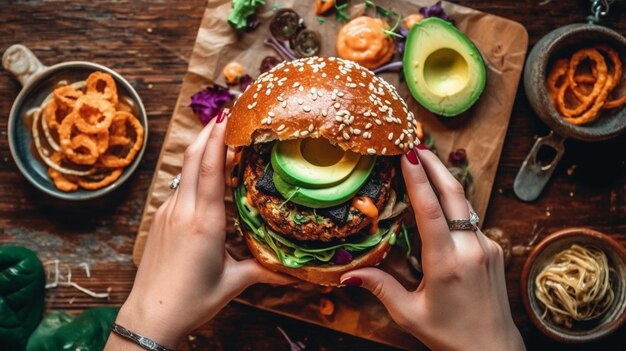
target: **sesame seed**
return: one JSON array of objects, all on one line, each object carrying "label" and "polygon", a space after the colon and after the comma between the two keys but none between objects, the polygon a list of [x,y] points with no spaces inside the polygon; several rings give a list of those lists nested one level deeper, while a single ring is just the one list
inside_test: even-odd
[{"label": "sesame seed", "polygon": [[313,132],[314,130],[314,125],[311,123],[308,128],[309,133],[310,132]]},{"label": "sesame seed", "polygon": [[284,100],[284,99],[282,95],[279,95],[277,98],[278,101],[283,102]]},{"label": "sesame seed", "polygon": [[254,93],[253,98],[253,99],[257,99],[258,95],[258,93]]},{"label": "sesame seed", "polygon": [[251,104],[250,104],[247,106],[249,110],[253,109],[257,104],[257,102],[255,101]]},{"label": "sesame seed", "polygon": [[380,126],[381,124],[382,126],[382,121],[378,119],[375,119],[375,123]]},{"label": "sesame seed", "polygon": [[343,132],[343,137],[345,140],[349,140],[350,139],[350,135],[346,132]]},{"label": "sesame seed", "polygon": [[343,97],[345,94],[343,92],[339,92],[336,94],[340,97]]},{"label": "sesame seed", "polygon": [[293,133],[293,134],[295,137],[299,137],[300,135],[300,130],[299,132],[298,130]]},{"label": "sesame seed", "polygon": [[306,105],[305,105],[302,107],[305,112],[309,112],[311,111],[311,107]]},{"label": "sesame seed", "polygon": [[354,83],[350,83],[348,86],[351,88],[356,88],[357,86],[358,85]]},{"label": "sesame seed", "polygon": [[337,101],[333,106],[335,109],[339,109],[341,106]]},{"label": "sesame seed", "polygon": [[266,91],[266,95],[269,96],[271,94],[271,90],[269,87]]},{"label": "sesame seed", "polygon": [[281,124],[277,129],[278,132],[283,131],[281,130],[285,129],[285,125],[283,124]]},{"label": "sesame seed", "polygon": [[375,154],[376,152],[377,151],[373,148],[368,148],[367,151],[369,154]]},{"label": "sesame seed", "polygon": [[341,78],[340,77],[339,75],[335,75],[335,79],[337,80]]},{"label": "sesame seed", "polygon": [[282,103],[281,101],[281,106],[282,108],[286,108],[287,104],[286,100],[285,102],[284,100]]},{"label": "sesame seed", "polygon": [[396,139],[394,143],[395,145],[399,145],[400,144],[400,140],[398,139]]},{"label": "sesame seed", "polygon": [[345,124],[340,124],[339,127],[339,131],[341,131],[345,126]]},{"label": "sesame seed", "polygon": [[322,77],[325,78],[327,77],[327,74],[326,73],[322,73]]},{"label": "sesame seed", "polygon": [[359,129],[354,129],[353,132],[353,134],[358,135],[362,134],[361,133],[361,130]]},{"label": "sesame seed", "polygon": [[388,148],[384,147],[381,152],[382,152],[383,155],[386,154],[387,150],[387,149]]},{"label": "sesame seed", "polygon": [[405,134],[403,133],[402,132],[399,138],[400,141],[403,141],[405,137]]},{"label": "sesame seed", "polygon": [[365,129],[370,129],[372,126],[372,124],[370,123],[368,123],[365,125]]},{"label": "sesame seed", "polygon": [[309,131],[305,130],[306,131],[301,131],[300,136],[305,137],[309,134]]},{"label": "sesame seed", "polygon": [[299,82],[295,82],[292,86],[294,88],[298,87],[299,85],[300,87],[300,83]]},{"label": "sesame seed", "polygon": [[299,86],[298,89],[300,92],[304,91],[304,87],[303,86]]},{"label": "sesame seed", "polygon": [[409,142],[409,148],[412,149],[414,148],[414,144],[411,140],[411,142]]},{"label": "sesame seed", "polygon": [[388,140],[391,141],[393,138],[393,132],[390,132],[388,136]]},{"label": "sesame seed", "polygon": [[304,67],[300,67],[298,70],[299,72],[303,72],[304,71]]},{"label": "sesame seed", "polygon": [[337,115],[336,117],[335,115],[335,120],[339,122],[343,121],[343,118],[341,116]]},{"label": "sesame seed", "polygon": [[371,115],[371,111],[369,110],[366,111],[362,114],[366,117],[370,117]]},{"label": "sesame seed", "polygon": [[298,97],[297,102],[300,106],[301,105],[304,103],[303,99],[299,98]]},{"label": "sesame seed", "polygon": [[323,96],[323,92],[320,90],[318,90],[317,93],[318,96],[321,97]]},{"label": "sesame seed", "polygon": [[267,113],[269,114],[268,115],[271,117],[275,117],[275,113],[271,111]]}]

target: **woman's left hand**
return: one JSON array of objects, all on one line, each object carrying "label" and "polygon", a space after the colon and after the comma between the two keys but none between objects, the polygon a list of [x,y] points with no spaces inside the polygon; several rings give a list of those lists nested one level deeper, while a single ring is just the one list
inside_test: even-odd
[{"label": "woman's left hand", "polygon": [[[150,229],[147,242],[131,293],[121,308],[116,323],[136,333],[149,338],[164,346],[175,348],[182,336],[208,321],[222,309],[230,300],[254,283],[289,284],[294,280],[265,269],[254,260],[235,261],[225,250],[226,215],[224,201],[226,148],[224,141],[227,111],[223,111],[203,129],[197,138],[187,149],[184,156],[180,185],[170,198],[157,210]],[[119,350],[133,344],[111,335],[106,350]]]}]

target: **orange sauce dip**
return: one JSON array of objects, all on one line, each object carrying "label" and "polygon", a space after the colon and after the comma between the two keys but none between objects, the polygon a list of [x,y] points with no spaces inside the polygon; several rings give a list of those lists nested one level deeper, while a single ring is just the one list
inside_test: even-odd
[{"label": "orange sauce dip", "polygon": [[340,29],[337,39],[337,53],[339,57],[354,61],[369,69],[374,69],[389,61],[392,57],[395,51],[395,47],[394,40],[382,30],[389,30],[388,24],[381,19],[365,16],[361,16],[350,21]]}]

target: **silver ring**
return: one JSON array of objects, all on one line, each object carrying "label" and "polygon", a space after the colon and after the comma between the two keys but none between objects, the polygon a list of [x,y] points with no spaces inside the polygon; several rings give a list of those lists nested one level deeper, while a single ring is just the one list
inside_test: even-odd
[{"label": "silver ring", "polygon": [[176,190],[180,184],[181,174],[179,174],[171,180],[169,187],[172,190]]},{"label": "silver ring", "polygon": [[470,209],[470,214],[469,219],[455,220],[448,220],[447,222],[450,230],[471,230],[475,232],[478,230],[478,224],[480,220],[478,215],[474,211]]}]

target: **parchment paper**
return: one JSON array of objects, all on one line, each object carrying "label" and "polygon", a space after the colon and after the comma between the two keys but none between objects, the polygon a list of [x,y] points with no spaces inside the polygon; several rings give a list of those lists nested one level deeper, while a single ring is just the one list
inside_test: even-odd
[{"label": "parchment paper", "polygon": [[[444,3],[444,7],[459,29],[468,35],[482,53],[488,68],[485,92],[477,104],[461,117],[446,121],[432,115],[416,103],[396,73],[386,73],[383,77],[396,86],[427,131],[433,135],[440,155],[445,159],[451,150],[462,147],[467,150],[470,163],[470,169],[475,179],[475,190],[469,194],[469,198],[480,217],[484,219],[525,56],[528,39],[526,30],[518,23],[450,3]],[[139,263],[154,212],[170,195],[169,183],[174,176],[180,172],[185,148],[194,140],[202,125],[188,107],[190,96],[213,82],[224,85],[221,70],[226,63],[235,60],[242,64],[251,76],[256,77],[259,73],[260,60],[267,55],[280,56],[264,44],[274,4],[294,8],[305,20],[306,25],[322,34],[322,56],[335,56],[335,40],[340,24],[335,21],[333,14],[325,17],[326,22],[320,25],[316,19],[313,1],[269,0],[259,12],[263,24],[253,32],[238,36],[227,24],[226,19],[230,9],[230,0],[209,0],[198,33],[190,62],[166,136],[150,189],[133,253],[134,263]],[[405,349],[426,349],[419,342],[404,332],[392,321],[382,305],[366,291],[350,288],[338,289],[323,295],[318,287],[306,284],[298,289],[281,287],[255,286],[243,293],[237,301],[358,336]],[[415,288],[419,281],[419,273],[412,269],[400,249],[394,248],[381,267],[395,276],[408,288]],[[377,4],[395,9],[404,15],[417,13],[419,7],[435,3],[427,0],[409,1],[376,0]],[[250,257],[244,243],[233,227],[232,220],[229,224],[227,246],[232,255],[238,258]],[[322,295],[332,300],[336,307],[333,316],[324,316],[319,313],[319,302]],[[226,202],[228,219],[235,217],[234,206],[228,190]],[[413,255],[419,255],[419,237],[413,234]]]}]

